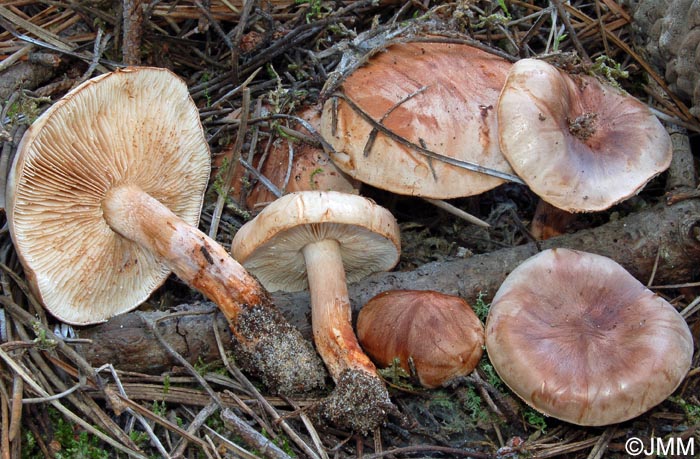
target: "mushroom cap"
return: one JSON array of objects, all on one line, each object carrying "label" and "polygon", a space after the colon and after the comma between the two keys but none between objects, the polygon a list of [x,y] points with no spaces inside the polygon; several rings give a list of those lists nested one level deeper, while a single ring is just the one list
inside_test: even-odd
[{"label": "mushroom cap", "polygon": [[339,244],[348,283],[356,281],[372,273],[391,269],[398,261],[400,253],[400,234],[397,222],[388,210],[361,196],[333,191],[302,191],[285,195],[269,204],[253,219],[239,229],[232,242],[232,255],[257,278],[268,291],[296,291],[308,288],[305,262],[302,250],[309,243],[326,239],[335,239]]},{"label": "mushroom cap", "polygon": [[433,291],[407,290],[390,290],[379,294],[368,301],[359,312],[357,323],[357,336],[364,351],[382,368],[389,367],[397,357],[403,370],[410,371],[409,358],[422,386],[429,388],[439,387],[457,377],[471,373],[481,359],[484,342],[483,326],[470,306],[460,297]]},{"label": "mushroom cap", "polygon": [[498,105],[499,140],[502,151],[515,171],[537,195],[554,206],[572,212],[596,211],[606,209],[639,192],[649,180],[670,166],[672,151],[671,139],[663,126],[646,105],[619,89],[601,83],[594,77],[583,75],[570,75],[539,59],[522,59],[511,67],[501,93]]},{"label": "mushroom cap", "polygon": [[530,258],[511,272],[494,297],[486,324],[486,346],[489,357],[498,374],[509,387],[528,404],[545,414],[576,424],[593,426],[613,424],[636,417],[664,400],[676,389],[690,368],[693,351],[693,339],[685,320],[669,303],[649,290],[617,263],[603,256],[566,249],[550,249]]},{"label": "mushroom cap", "polygon": [[[504,59],[467,45],[439,43],[404,43],[391,46],[348,76],[342,84],[342,93],[370,117],[398,136],[438,154],[507,173],[513,172],[498,145],[496,109],[499,94],[511,64]],[[374,128],[341,97],[331,97],[324,105],[320,132],[336,151],[330,157],[342,170],[355,179],[398,194],[444,199],[480,194],[503,183],[502,179],[464,169],[426,156],[381,133],[377,134],[369,151],[365,151]]]},{"label": "mushroom cap", "polygon": [[[252,162],[254,167],[284,194],[297,191],[326,191],[330,190],[348,193],[355,193],[361,184],[340,170],[330,159],[321,146],[303,142],[295,142],[291,151],[286,137],[273,135],[270,139],[258,143],[259,147]],[[253,210],[258,210],[277,198],[264,183],[251,178],[254,184],[246,195],[244,191],[244,176],[248,173],[240,161],[235,167],[231,194],[240,198],[245,197],[246,208]],[[295,114],[306,122],[318,132],[321,115],[320,106],[315,105],[302,108]],[[310,135],[306,127],[294,122],[291,127],[306,135]],[[218,166],[215,157],[214,168]]]},{"label": "mushroom cap", "polygon": [[26,276],[38,298],[53,315],[65,322],[79,325],[99,322],[137,307],[168,277],[170,270],[151,253],[113,231],[102,216],[102,201],[108,191],[118,185],[135,184],[188,223],[197,225],[210,169],[210,154],[195,105],[184,82],[166,69],[141,67],[118,70],[89,80],[72,90],[40,116],[25,133],[12,166],[7,186],[9,227]]}]

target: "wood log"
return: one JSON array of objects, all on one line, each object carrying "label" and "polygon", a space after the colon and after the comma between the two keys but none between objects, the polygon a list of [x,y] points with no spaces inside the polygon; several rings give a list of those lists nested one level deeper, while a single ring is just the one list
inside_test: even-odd
[{"label": "wood log", "polygon": [[[563,247],[596,253],[614,259],[646,285],[653,271],[654,285],[682,283],[697,280],[700,272],[700,200],[686,200],[671,206],[660,204],[597,227],[553,238],[541,243],[541,249]],[[348,287],[354,312],[374,295],[389,289],[428,289],[461,296],[472,304],[479,294],[484,293],[488,302],[505,278],[515,267],[539,250],[533,243],[450,261],[429,263],[409,272],[378,273]],[[150,318],[163,317],[174,311],[130,313],[116,317],[104,324],[79,329],[79,337],[91,339],[91,343],[75,346],[94,366],[110,362],[120,369],[150,373],[168,371],[175,364],[143,324],[138,314],[147,314]],[[161,333],[175,349],[190,361],[210,361],[217,358],[218,352],[211,326],[218,326],[228,348],[234,345],[225,321],[212,305],[182,305],[177,311],[190,311],[193,315],[179,315],[160,320]],[[273,299],[293,325],[300,329],[307,338],[311,336],[308,292],[273,294]]]}]

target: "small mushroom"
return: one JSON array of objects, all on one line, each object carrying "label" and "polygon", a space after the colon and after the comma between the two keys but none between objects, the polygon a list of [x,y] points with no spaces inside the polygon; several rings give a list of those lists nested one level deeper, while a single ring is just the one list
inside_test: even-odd
[{"label": "small mushroom", "polygon": [[316,347],[336,384],[336,389],[326,410],[325,416],[335,423],[361,431],[371,430],[382,422],[391,406],[388,394],[372,363],[359,346],[351,322],[351,308],[346,282],[354,282],[371,273],[390,269],[397,263],[400,252],[400,236],[398,226],[390,212],[361,196],[331,191],[325,192],[304,191],[288,194],[271,203],[238,231],[232,242],[232,252],[269,290],[298,291],[308,287],[311,297],[313,337]]},{"label": "small mushroom", "polygon": [[693,352],[693,339],[685,320],[669,303],[649,290],[616,262],[600,255],[565,249],[550,249],[530,258],[511,272],[495,295],[486,324],[486,346],[489,357],[496,371],[506,384],[529,405],[547,415],[579,425],[596,426],[618,423],[636,417],[664,400],[677,388],[690,368]]},{"label": "small mushroom", "polygon": [[562,235],[566,233],[570,226],[576,223],[577,214],[565,211],[553,206],[542,199],[539,199],[529,227],[530,232],[533,237],[538,240],[544,240]]},{"label": "small mushroom", "polygon": [[397,358],[401,367],[409,373],[414,371],[421,385],[427,388],[441,387],[458,377],[470,374],[480,360],[484,343],[484,331],[481,323],[469,305],[460,297],[433,291],[405,290],[391,290],[379,294],[368,301],[359,312],[357,323],[357,334],[362,347],[378,366],[384,368],[390,366]]},{"label": "small mushroom", "polygon": [[503,153],[514,170],[539,197],[556,207],[571,212],[597,211],[606,209],[636,194],[654,177],[669,167],[672,151],[670,137],[662,125],[646,105],[620,89],[600,83],[596,78],[585,75],[570,75],[541,60],[523,58],[511,67],[500,95],[498,106],[499,143]]},{"label": "small mushroom", "polygon": [[[184,82],[165,69],[141,67],[124,69],[98,76],[75,88],[41,115],[25,133],[13,163],[7,187],[9,229],[17,251],[35,295],[57,319],[79,325],[98,323],[139,306],[173,272],[182,280],[216,302],[228,320],[241,348],[243,366],[258,373],[271,388],[288,393],[321,386],[324,378],[323,368],[309,343],[283,318],[259,283],[218,244],[196,228],[210,171],[210,154],[195,105]],[[294,354],[296,367],[282,363]]]}]

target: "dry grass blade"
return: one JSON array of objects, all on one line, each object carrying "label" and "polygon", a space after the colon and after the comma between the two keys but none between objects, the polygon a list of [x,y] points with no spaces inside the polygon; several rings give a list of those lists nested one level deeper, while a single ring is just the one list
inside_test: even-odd
[{"label": "dry grass blade", "polygon": [[204,452],[209,452],[209,445],[203,440],[194,436],[174,423],[156,414],[137,403],[115,392],[114,396],[125,406],[142,416],[160,425],[168,430],[177,434],[191,442],[198,445]]},{"label": "dry grass blade", "polygon": [[71,51],[75,50],[77,46],[73,43],[63,39],[57,35],[46,30],[45,25],[44,27],[38,26],[31,22],[23,18],[14,12],[9,8],[4,6],[0,6],[0,16],[11,24],[24,30],[56,48],[65,51]]},{"label": "dry grass blade", "polygon": [[552,0],[566,29],[570,36],[575,48],[579,55],[583,60],[586,65],[590,65],[591,61],[590,57],[578,39],[576,32],[569,19],[569,17],[566,11],[563,3],[559,0]]},{"label": "dry grass blade", "polygon": [[[239,381],[248,392],[252,394],[274,421],[278,423],[289,437],[312,459],[319,459],[319,457],[299,436],[285,421],[267,400],[241,371],[234,365],[230,361],[223,350],[221,338],[219,334],[218,329],[214,328],[214,332],[218,348],[223,362],[228,371]],[[260,423],[261,427],[264,424]]]},{"label": "dry grass blade", "polygon": [[224,158],[226,167],[222,174],[218,192],[218,196],[212,216],[212,220],[209,232],[210,238],[215,238],[218,231],[218,226],[225,202],[230,198],[230,188],[236,166],[239,161],[243,145],[246,135],[250,103],[250,89],[244,86],[242,89],[242,103],[239,127],[234,146],[230,152],[230,156]]},{"label": "dry grass blade", "polygon": [[[230,409],[223,407],[223,402],[219,396],[189,362],[188,362],[169,345],[161,335],[156,327],[156,323],[141,315],[142,319],[166,350],[181,363],[207,392],[214,401],[222,410],[222,419],[232,427],[232,431],[239,436],[252,447],[262,452],[272,459],[278,458],[287,457],[277,446],[273,444],[260,433],[241,420]],[[206,448],[207,444],[200,439],[196,439],[195,443],[202,447]],[[179,428],[178,433],[184,433],[190,441],[195,440],[186,432]]]},{"label": "dry grass blade", "polygon": [[[141,459],[146,459],[146,456],[139,452],[129,448],[114,440],[85,421],[62,404],[56,400],[51,400],[50,403],[64,415],[73,422],[111,446],[131,456]],[[13,358],[0,348],[0,358],[17,374],[21,377],[28,386],[39,395],[43,397],[49,397],[49,394],[30,376],[28,372],[19,365]]]},{"label": "dry grass blade", "polygon": [[[156,448],[164,457],[168,456],[167,452],[149,424],[142,415],[138,414],[127,408],[128,412],[133,415],[134,415],[148,435],[152,443]],[[98,374],[102,369],[109,369],[117,387],[120,395],[126,397],[125,391],[116,371],[112,365],[108,364],[97,370]],[[112,392],[107,389],[104,392],[112,404],[113,407],[122,405],[121,401],[117,401]]]},{"label": "dry grass blade", "polygon": [[596,443],[590,452],[587,459],[601,459],[603,456],[610,442],[614,437],[616,433],[616,428],[613,426],[605,429],[605,431],[601,434]]},{"label": "dry grass blade", "polygon": [[[197,414],[187,428],[187,432],[191,435],[194,435],[199,428],[205,423],[207,419],[221,408],[214,402],[210,402]],[[171,455],[173,457],[183,457],[188,444],[187,438],[183,437],[180,441],[180,443],[173,451]],[[211,447],[214,451],[215,448]]]},{"label": "dry grass blade", "polygon": [[0,443],[2,459],[10,459],[11,449],[10,437],[9,433],[10,429],[10,408],[8,402],[10,399],[7,389],[2,379],[0,379]]},{"label": "dry grass blade", "polygon": [[[185,404],[193,406],[205,406],[209,404],[211,400],[211,396],[206,391],[192,387],[182,387],[176,386],[170,387],[166,394],[163,389],[163,384],[135,383],[123,383],[124,390],[127,397],[133,400],[139,400],[148,401],[157,400],[172,404]],[[236,406],[236,401],[231,397],[224,393],[217,394],[222,402],[222,406],[231,408]],[[107,383],[104,390],[115,390],[116,386]],[[97,398],[103,398],[99,392],[93,395]]]},{"label": "dry grass blade", "polygon": [[[664,90],[666,94],[673,102],[679,111],[678,116],[686,122],[696,122],[695,118],[690,112],[685,103],[678,98],[669,88],[664,79],[652,67],[649,63],[638,54],[624,41],[619,37],[608,27],[603,27],[604,37],[609,40],[623,51],[627,55],[631,56],[656,83]],[[580,10],[571,6],[564,5],[568,12],[580,20],[590,24],[595,24],[595,21]]]},{"label": "dry grass blade", "polygon": [[226,408],[222,410],[221,417],[226,427],[233,432],[250,432],[255,434],[253,437],[242,435],[243,440],[251,444],[256,443],[256,450],[264,457],[270,459],[292,459],[271,441],[265,438],[260,434],[254,431],[249,430],[250,426],[242,421],[232,410]]},{"label": "dry grass blade", "polygon": [[[380,123],[375,120],[365,112],[353,101],[345,95],[341,93],[335,93],[331,96],[340,98],[344,101],[366,122],[379,132],[400,144],[413,150],[431,159],[434,159],[467,170],[499,178],[511,182],[519,184],[525,183],[517,176],[492,169],[473,163],[446,156],[430,150],[420,145],[414,143],[390,130]],[[329,146],[325,147],[323,148],[333,148]]]},{"label": "dry grass blade", "polygon": [[[94,57],[85,52],[77,52],[78,45],[70,41],[64,39],[58,35],[34,24],[29,21],[24,19],[7,7],[0,5],[0,24],[17,39],[44,48],[55,51],[90,62],[98,60]],[[17,27],[25,30],[37,37],[36,39],[29,36],[18,31]],[[96,64],[96,68],[102,72],[106,72],[107,68],[100,64]],[[62,28],[67,27],[73,24],[73,20],[61,23]],[[120,65],[110,61],[110,65]]]},{"label": "dry grass blade", "polygon": [[13,381],[12,394],[10,421],[8,431],[9,437],[9,441],[12,442],[16,439],[20,431],[22,411],[23,395],[23,381],[21,377],[16,374]]}]

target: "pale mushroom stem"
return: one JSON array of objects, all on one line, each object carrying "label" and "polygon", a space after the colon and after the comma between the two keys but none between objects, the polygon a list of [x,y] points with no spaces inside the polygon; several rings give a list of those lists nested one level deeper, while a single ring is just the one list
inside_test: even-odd
[{"label": "pale mushroom stem", "polygon": [[342,374],[347,370],[355,370],[364,372],[378,378],[376,368],[360,347],[351,324],[351,307],[347,288],[345,272],[338,241],[328,239],[307,244],[302,250],[305,259],[312,307],[312,324],[315,344],[333,379],[337,382]]},{"label": "pale mushroom stem", "polygon": [[292,327],[272,302],[267,292],[258,281],[221,246],[195,227],[182,220],[160,202],[135,185],[124,185],[109,191],[102,202],[103,215],[111,230],[155,253],[182,280],[215,302],[226,318],[240,348],[237,354],[239,365],[260,376],[267,386],[283,394],[301,393],[324,385],[325,375],[322,363],[313,349],[296,328]]},{"label": "pale mushroom stem", "polygon": [[136,186],[124,185],[109,191],[103,201],[102,206],[105,220],[112,229],[124,237],[150,250],[167,264],[170,269],[182,280],[205,295],[216,303],[230,322],[235,321],[241,310],[241,305],[255,305],[263,302],[261,295],[263,289],[255,279],[217,243],[195,227],[185,222],[160,202]]}]

